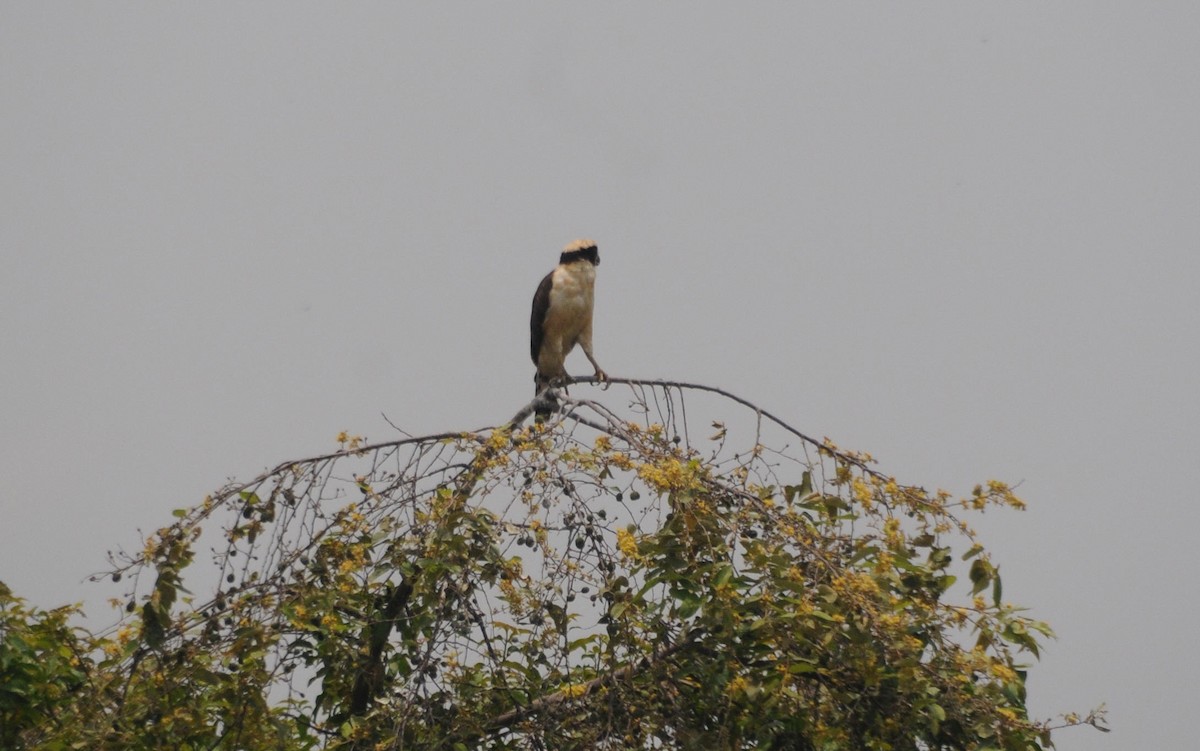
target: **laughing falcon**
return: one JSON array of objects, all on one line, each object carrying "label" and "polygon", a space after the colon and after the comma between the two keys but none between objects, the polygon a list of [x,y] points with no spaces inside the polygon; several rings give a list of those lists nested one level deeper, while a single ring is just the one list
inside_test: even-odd
[{"label": "laughing falcon", "polygon": [[565,366],[566,357],[576,344],[580,345],[595,370],[595,378],[605,380],[607,376],[597,363],[592,352],[592,329],[594,294],[595,268],[600,262],[596,244],[590,240],[577,240],[567,245],[562,251],[558,266],[542,280],[533,299],[531,322],[531,357],[536,367],[535,384],[535,396],[557,379],[568,377]]}]

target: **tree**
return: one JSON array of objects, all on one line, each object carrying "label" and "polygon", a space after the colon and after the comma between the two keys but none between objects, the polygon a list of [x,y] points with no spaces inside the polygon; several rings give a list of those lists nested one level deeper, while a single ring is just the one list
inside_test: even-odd
[{"label": "tree", "polygon": [[[621,381],[600,400],[559,398],[565,410],[544,424],[520,427],[532,404],[500,428],[370,443],[343,433],[336,453],[281,464],[250,482],[229,485],[148,538],[140,552],[115,554],[111,578],[128,583],[121,623],[75,648],[93,655],[63,671],[75,698],[64,708],[55,691],[43,691],[55,723],[18,722],[16,748],[460,749],[483,748],[1039,749],[1050,746],[1052,725],[1028,717],[1025,704],[1026,661],[1052,631],[1003,599],[999,571],[963,516],[991,505],[1023,507],[1007,484],[991,480],[961,498],[900,483],[875,468],[871,458],[804,435],[758,407],[718,390],[683,383]],[[696,415],[740,405],[729,425]],[[64,642],[80,639],[57,620],[53,632]],[[1097,713],[1062,724],[1100,724]],[[203,547],[212,568],[194,566]]]},{"label": "tree", "polygon": [[84,668],[86,647],[81,646],[78,631],[69,625],[68,618],[76,612],[76,608],[62,608],[47,612],[29,607],[0,582],[0,749],[20,749],[28,739],[37,738],[59,724],[60,715],[68,710],[86,677]]}]

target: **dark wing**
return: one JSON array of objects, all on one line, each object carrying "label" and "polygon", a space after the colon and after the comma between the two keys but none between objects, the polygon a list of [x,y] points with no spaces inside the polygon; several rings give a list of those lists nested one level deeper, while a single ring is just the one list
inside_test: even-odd
[{"label": "dark wing", "polygon": [[545,276],[539,285],[533,299],[530,327],[531,337],[531,357],[536,367],[539,358],[539,354],[544,338],[544,323],[550,304],[550,295],[552,284],[553,271]]}]

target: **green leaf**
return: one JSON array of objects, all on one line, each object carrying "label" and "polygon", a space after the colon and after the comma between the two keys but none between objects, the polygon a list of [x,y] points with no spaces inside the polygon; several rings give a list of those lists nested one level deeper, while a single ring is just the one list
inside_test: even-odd
[{"label": "green leaf", "polygon": [[681,599],[679,608],[677,612],[677,617],[684,620],[692,617],[699,609],[701,604],[701,600],[695,596],[685,595]]},{"label": "green leaf", "polygon": [[581,648],[599,640],[599,634],[590,634],[581,638],[570,641],[567,648],[569,652],[573,652]]},{"label": "green leaf", "polygon": [[761,617],[756,619],[747,626],[740,630],[742,634],[747,635],[769,624],[771,620]]},{"label": "green leaf", "polygon": [[803,500],[813,492],[812,478],[811,472],[806,470],[802,474],[802,478],[799,485],[785,485],[783,489],[786,502],[790,505],[797,498]]},{"label": "green leaf", "polygon": [[944,708],[935,703],[928,706],[928,716],[930,731],[935,735],[939,733],[941,725],[946,720],[946,714]]},{"label": "green leaf", "polygon": [[916,547],[931,547],[936,541],[936,536],[929,533],[925,533],[920,535],[919,535],[912,539],[912,545]]},{"label": "green leaf", "polygon": [[715,585],[720,586],[728,583],[733,578],[734,570],[732,566],[726,563],[719,571],[715,580]]},{"label": "green leaf", "polygon": [[813,492],[812,473],[806,470],[802,474],[802,480],[800,486],[799,492],[802,498],[803,497]]},{"label": "green leaf", "polygon": [[1020,705],[1024,703],[1025,699],[1025,688],[1023,683],[1019,681],[1007,682],[1003,687],[1002,692],[1009,701],[1016,705]]},{"label": "green leaf", "polygon": [[160,647],[165,639],[165,628],[164,619],[157,608],[153,606],[151,602],[145,602],[142,611],[143,619],[142,638],[145,643],[152,648]]},{"label": "green leaf", "polygon": [[993,567],[985,559],[979,558],[974,561],[969,571],[969,576],[973,584],[972,595],[978,594],[991,582]]},{"label": "green leaf", "polygon": [[982,545],[976,543],[962,556],[962,560],[968,560],[981,553],[984,549]]}]

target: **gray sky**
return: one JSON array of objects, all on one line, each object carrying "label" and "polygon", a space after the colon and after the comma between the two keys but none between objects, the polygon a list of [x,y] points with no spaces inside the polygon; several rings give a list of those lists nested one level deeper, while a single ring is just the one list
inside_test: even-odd
[{"label": "gray sky", "polygon": [[596,356],[612,375],[689,380],[725,387],[840,445],[869,451],[899,480],[961,492],[991,476],[1020,483],[1028,513],[991,512],[978,523],[1003,570],[1006,598],[1028,605],[1060,633],[1030,677],[1031,707],[1042,716],[1109,702],[1113,734],[1074,730],[1057,737],[1060,750],[1190,747],[1194,739],[1197,505],[1186,477],[1200,447],[1196,283],[1200,270],[1200,6],[1193,3],[815,4],[609,4],[7,3],[0,7],[0,385],[0,579],[43,607],[83,599],[104,624],[106,587],[81,583],[115,545],[129,546],[230,477],[246,478],[282,460],[331,449],[342,428],[380,440],[392,434],[380,413],[413,433],[473,428],[502,421],[532,394],[527,324],[531,293],[566,241],[588,235],[600,243]]}]

